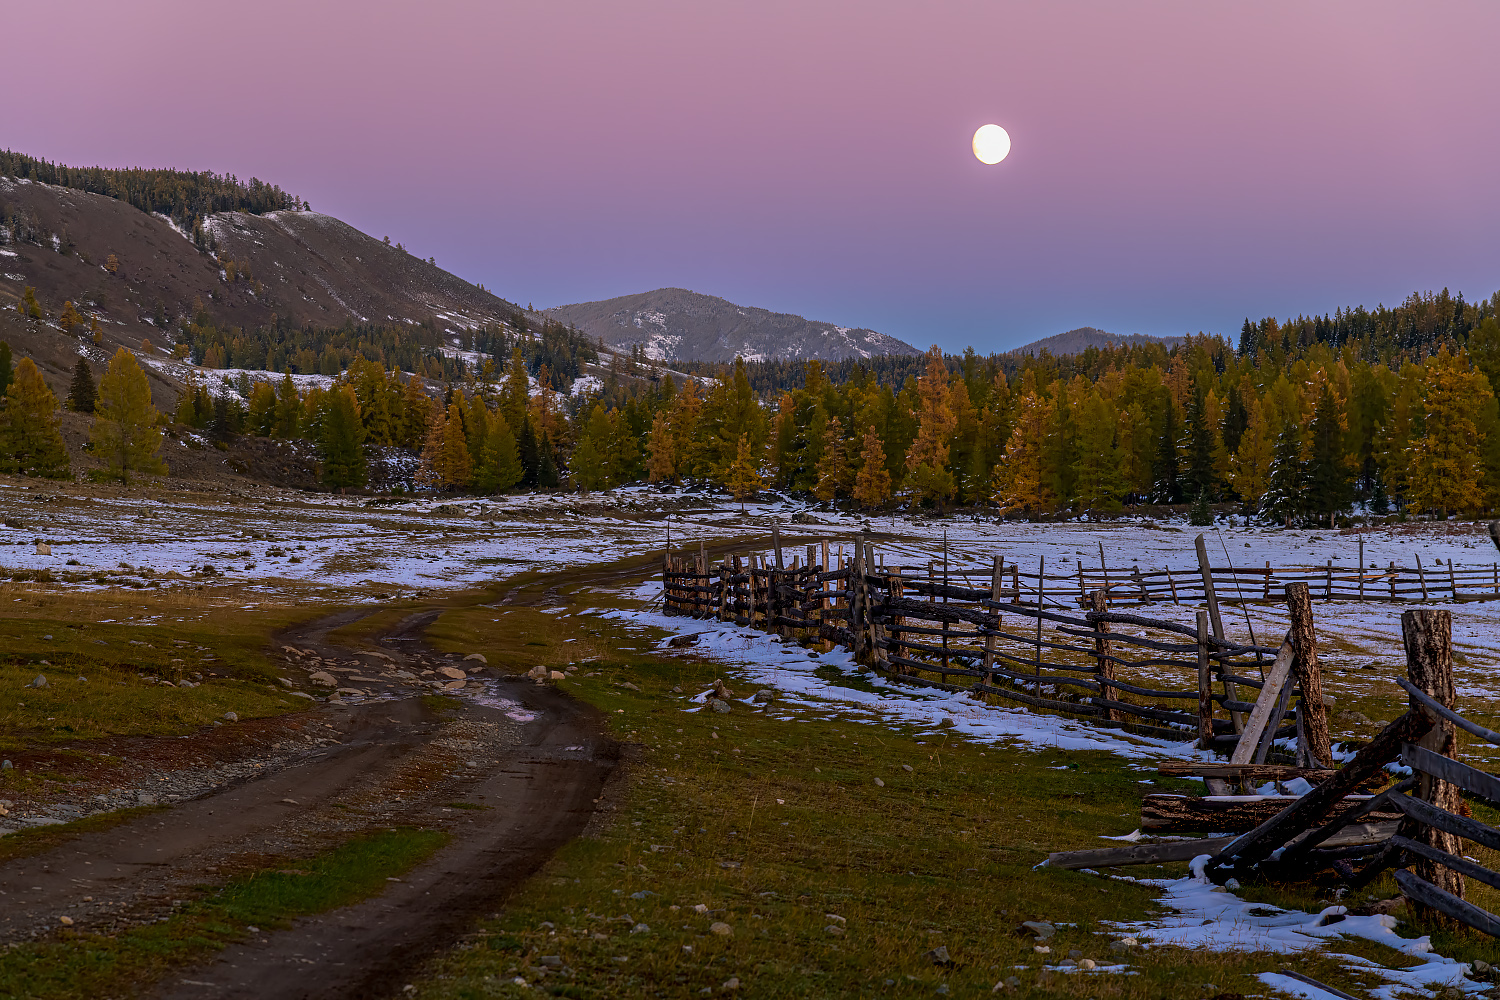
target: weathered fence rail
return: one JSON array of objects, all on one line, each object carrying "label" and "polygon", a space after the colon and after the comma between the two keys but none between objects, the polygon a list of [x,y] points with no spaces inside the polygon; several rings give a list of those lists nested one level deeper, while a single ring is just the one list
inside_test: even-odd
[{"label": "weathered fence rail", "polygon": [[[1282,587],[1292,626],[1277,647],[1225,638],[1218,614],[1215,575],[1204,568],[1197,591],[1209,605],[1192,626],[1110,609],[1109,586],[1080,573],[1082,611],[1060,610],[1041,565],[1029,591],[1020,572],[995,557],[987,587],[961,575],[882,565],[870,543],[859,543],[847,558],[824,543],[787,563],[778,542],[772,566],[759,552],[711,563],[704,550],[663,557],[665,612],[717,619],[778,633],[787,640],[847,646],[860,663],[899,682],[968,693],[982,700],[1023,705],[1145,735],[1189,741],[1229,756],[1228,763],[1164,765],[1163,772],[1204,778],[1209,796],[1149,796],[1143,806],[1143,827],[1159,830],[1242,831],[1238,836],[1053,854],[1051,863],[1076,868],[1148,863],[1210,855],[1204,873],[1221,883],[1233,875],[1296,880],[1329,870],[1355,888],[1394,868],[1396,884],[1419,915],[1500,936],[1500,918],[1463,899],[1466,876],[1500,889],[1500,875],[1463,856],[1463,839],[1500,851],[1500,831],[1463,814],[1465,795],[1500,806],[1500,778],[1454,760],[1460,729],[1500,747],[1500,735],[1455,712],[1450,611],[1426,609],[1403,613],[1410,709],[1340,766],[1335,767],[1312,623],[1316,578],[1287,579]],[[1306,795],[1225,794],[1296,778],[1317,782]],[[1275,739],[1296,736],[1294,755],[1272,749]],[[1412,777],[1389,784],[1391,764],[1411,769]],[[1323,594],[1334,593],[1325,568]]]}]

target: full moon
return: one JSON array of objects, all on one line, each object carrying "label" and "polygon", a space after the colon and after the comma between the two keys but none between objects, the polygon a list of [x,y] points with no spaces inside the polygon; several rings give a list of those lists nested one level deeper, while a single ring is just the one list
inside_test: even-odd
[{"label": "full moon", "polygon": [[996,124],[986,124],[975,132],[972,142],[973,154],[983,163],[991,165],[996,164],[1004,160],[1011,150],[1011,138],[1005,129]]}]

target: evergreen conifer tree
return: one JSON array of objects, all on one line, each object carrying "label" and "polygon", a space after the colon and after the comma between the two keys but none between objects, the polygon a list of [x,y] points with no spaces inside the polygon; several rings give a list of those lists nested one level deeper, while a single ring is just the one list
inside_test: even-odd
[{"label": "evergreen conifer tree", "polygon": [[367,480],[364,446],[366,433],[354,388],[347,383],[336,385],[330,390],[321,430],[320,448],[322,463],[322,483],[341,492],[346,489],[363,487]]},{"label": "evergreen conifer tree", "polygon": [[112,358],[100,383],[91,437],[94,453],[104,461],[106,474],[127,484],[132,473],[166,475],[167,467],[158,454],[162,443],[162,433],[158,426],[158,412],[152,403],[150,387],[145,374],[130,351],[121,347]]},{"label": "evergreen conifer tree", "polygon": [[515,435],[505,421],[502,413],[497,411],[490,414],[490,424],[486,441],[486,466],[490,478],[489,487],[491,492],[504,492],[510,490],[520,482],[524,474],[519,457]]},{"label": "evergreen conifer tree", "polygon": [[1118,418],[1113,406],[1092,386],[1076,408],[1078,432],[1077,456],[1074,467],[1076,496],[1080,508],[1090,513],[1113,513],[1119,510],[1124,489],[1119,451],[1116,441]]},{"label": "evergreen conifer tree", "polygon": [[1302,516],[1303,507],[1304,470],[1301,455],[1302,447],[1299,430],[1295,424],[1288,423],[1276,439],[1273,457],[1267,477],[1267,488],[1260,505],[1261,512],[1273,522],[1279,522],[1289,527]]},{"label": "evergreen conifer tree", "polygon": [[613,485],[637,480],[640,475],[640,451],[636,436],[626,413],[617,408],[611,411],[609,423],[610,430],[608,464]]},{"label": "evergreen conifer tree", "polygon": [[575,447],[569,463],[570,478],[586,493],[592,492],[608,485],[608,476],[605,459],[596,446],[592,435],[585,433],[580,439]]},{"label": "evergreen conifer tree", "polygon": [[559,485],[559,476],[558,467],[555,457],[555,449],[551,439],[548,435],[542,434],[537,443],[537,485],[539,489],[548,490],[556,489]]},{"label": "evergreen conifer tree", "polygon": [[277,391],[274,418],[271,434],[278,439],[290,439],[297,436],[301,403],[294,381],[287,371]]},{"label": "evergreen conifer tree", "polygon": [[86,359],[80,355],[75,366],[68,399],[68,405],[73,411],[83,413],[94,413],[97,391],[91,369]]},{"label": "evergreen conifer tree", "polygon": [[1165,408],[1164,426],[1160,436],[1157,455],[1153,468],[1152,501],[1161,504],[1173,504],[1182,502],[1182,489],[1178,474],[1177,438],[1175,413],[1173,403],[1168,399]]},{"label": "evergreen conifer tree", "polygon": [[1214,466],[1214,434],[1208,418],[1203,387],[1199,384],[1190,395],[1185,417],[1182,451],[1186,459],[1187,467],[1182,487],[1185,493],[1196,501],[1201,494],[1211,499],[1217,494],[1217,478]]},{"label": "evergreen conifer tree", "polygon": [[534,426],[529,413],[524,408],[521,412],[521,426],[517,436],[518,453],[523,469],[522,483],[529,486],[535,486],[539,483],[540,461],[539,448]]},{"label": "evergreen conifer tree", "polygon": [[1422,387],[1426,405],[1425,432],[1412,461],[1410,499],[1419,510],[1436,509],[1443,517],[1450,511],[1466,514],[1481,511],[1485,503],[1478,431],[1475,418],[1483,406],[1482,375],[1470,369],[1466,354],[1451,355],[1445,347],[1427,361]]},{"label": "evergreen conifer tree", "polygon": [[446,489],[462,489],[469,484],[473,469],[473,461],[469,451],[462,415],[457,403],[449,403],[444,422],[441,447],[436,459],[437,481]]},{"label": "evergreen conifer tree", "polygon": [[49,478],[66,478],[70,473],[69,459],[59,428],[57,399],[30,358],[22,358],[6,391],[5,406],[0,411],[0,470]]},{"label": "evergreen conifer tree", "polygon": [[1246,425],[1238,440],[1238,448],[1231,460],[1231,476],[1233,488],[1240,498],[1247,516],[1260,506],[1261,498],[1267,489],[1270,470],[1274,456],[1274,442],[1264,410],[1259,400],[1252,398],[1247,413]]},{"label": "evergreen conifer tree", "polygon": [[1213,524],[1214,518],[1213,512],[1210,504],[1207,490],[1201,488],[1190,506],[1189,515],[1189,523],[1194,526],[1208,526]]},{"label": "evergreen conifer tree", "polygon": [[8,342],[0,341],[0,396],[4,396],[8,390],[13,378],[13,357],[12,350]]},{"label": "evergreen conifer tree", "polygon": [[402,395],[403,422],[401,443],[407,448],[418,448],[426,439],[429,422],[432,418],[432,400],[427,394],[423,385],[423,381],[419,375],[411,374],[407,378]]},{"label": "evergreen conifer tree", "polygon": [[1310,455],[1304,471],[1304,512],[1319,520],[1326,518],[1331,527],[1334,515],[1346,509],[1353,500],[1353,486],[1350,465],[1344,449],[1344,420],[1339,403],[1328,381],[1323,381],[1307,431],[1310,441]]},{"label": "evergreen conifer tree", "polygon": [[953,409],[952,396],[948,375],[940,349],[935,345],[929,350],[926,372],[918,381],[921,403],[916,437],[907,453],[905,484],[919,500],[929,500],[940,506],[954,492],[956,485],[953,475],[947,468],[950,448],[949,440],[956,427],[957,419]]}]

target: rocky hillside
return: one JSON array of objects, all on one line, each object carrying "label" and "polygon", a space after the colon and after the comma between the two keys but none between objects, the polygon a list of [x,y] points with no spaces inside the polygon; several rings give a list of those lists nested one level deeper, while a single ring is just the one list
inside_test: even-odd
[{"label": "rocky hillside", "polygon": [[1183,341],[1182,337],[1164,337],[1138,334],[1126,335],[1113,334],[1091,327],[1082,327],[1038,340],[1016,349],[1009,353],[1036,355],[1045,350],[1054,356],[1078,354],[1090,347],[1102,348],[1109,345],[1120,346],[1132,346],[1149,343],[1160,343],[1169,350]]},{"label": "rocky hillside", "polygon": [[573,326],[615,348],[641,344],[649,358],[661,360],[731,361],[738,355],[748,360],[813,358],[831,360],[890,354],[915,355],[921,352],[904,342],[868,329],[843,327],[759,308],[736,305],[720,298],[673,287],[605,300],[545,309],[545,314]]}]

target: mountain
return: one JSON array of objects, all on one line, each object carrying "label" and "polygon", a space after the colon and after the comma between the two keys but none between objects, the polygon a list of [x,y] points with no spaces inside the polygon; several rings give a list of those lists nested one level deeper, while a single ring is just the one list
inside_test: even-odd
[{"label": "mountain", "polygon": [[1071,355],[1081,353],[1089,347],[1122,346],[1132,346],[1151,343],[1160,343],[1169,350],[1183,341],[1183,337],[1165,337],[1139,334],[1123,335],[1113,334],[1091,327],[1082,327],[1029,343],[1008,353],[1036,355],[1045,350],[1054,356]]},{"label": "mountain", "polygon": [[648,357],[659,360],[732,361],[737,355],[749,360],[780,358],[837,360],[889,354],[914,355],[922,353],[909,344],[878,332],[808,320],[801,316],[736,305],[721,298],[677,288],[666,289],[546,309],[543,314],[573,326],[613,348],[642,344]]},{"label": "mountain", "polygon": [[[258,327],[273,317],[315,325],[418,323],[435,317],[441,325],[474,327],[497,323],[517,307],[427,262],[329,216],[300,210],[214,212],[201,216],[201,233],[191,233],[164,214],[150,213],[103,194],[0,175],[0,219],[6,220],[0,243],[0,304],[11,304],[25,285],[33,285],[45,308],[55,314],[65,299],[98,316],[109,337],[136,341],[180,317],[192,316],[199,301],[218,326]],[[106,266],[112,254],[119,265],[113,274]]]}]

